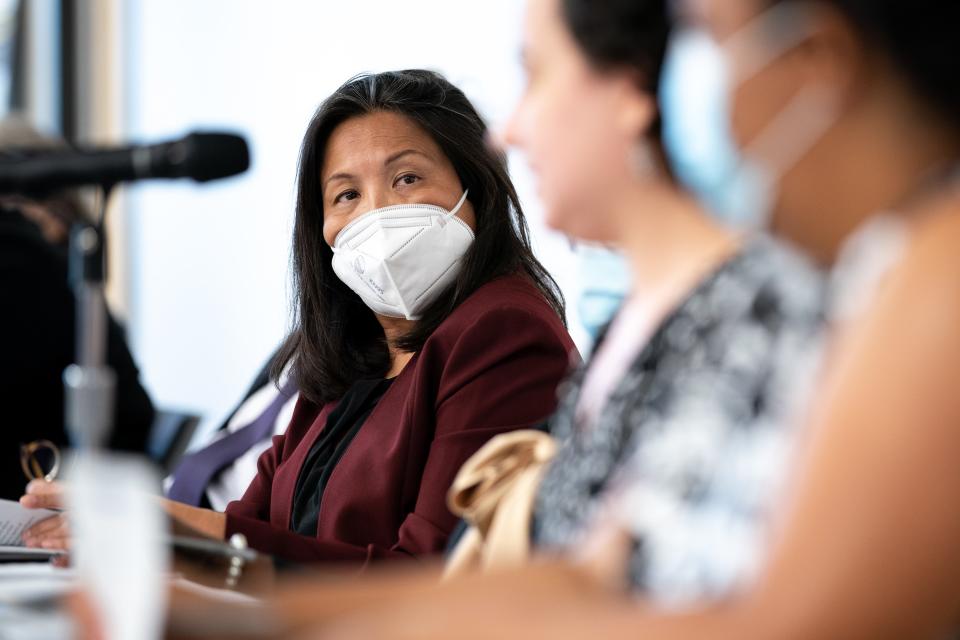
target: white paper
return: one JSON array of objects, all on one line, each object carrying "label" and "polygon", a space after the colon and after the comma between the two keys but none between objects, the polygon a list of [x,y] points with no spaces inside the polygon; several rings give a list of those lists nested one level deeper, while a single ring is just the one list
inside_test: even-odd
[{"label": "white paper", "polygon": [[25,579],[43,579],[47,578],[61,580],[74,580],[77,576],[76,570],[71,568],[58,567],[48,563],[26,562],[28,563],[0,563],[0,584],[7,582]]},{"label": "white paper", "polygon": [[[70,569],[59,568],[47,563],[0,563],[0,605],[26,604],[60,597],[76,587],[76,572]],[[4,627],[4,633],[8,630]]]},{"label": "white paper", "polygon": [[29,509],[25,508],[15,501],[0,499],[0,546],[22,546],[22,534],[36,523],[56,515],[57,512],[46,509]]}]

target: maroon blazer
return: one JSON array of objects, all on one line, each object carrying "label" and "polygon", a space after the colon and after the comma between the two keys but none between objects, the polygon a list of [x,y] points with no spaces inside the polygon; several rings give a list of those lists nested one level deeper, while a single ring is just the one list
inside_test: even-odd
[{"label": "maroon blazer", "polygon": [[461,465],[490,438],[502,432],[534,426],[548,418],[555,408],[557,387],[577,353],[560,319],[530,282],[515,276],[488,282],[462,303],[434,332],[390,386],[339,461],[325,486],[315,539],[289,531],[295,487],[306,456],[324,428],[335,401],[322,406],[300,399],[285,435],[274,437],[272,447],[259,458],[258,474],[242,498],[229,504],[226,511],[226,534],[243,533],[254,548],[288,560],[366,563],[372,560],[419,556],[442,551],[457,520],[446,507],[446,493]]}]

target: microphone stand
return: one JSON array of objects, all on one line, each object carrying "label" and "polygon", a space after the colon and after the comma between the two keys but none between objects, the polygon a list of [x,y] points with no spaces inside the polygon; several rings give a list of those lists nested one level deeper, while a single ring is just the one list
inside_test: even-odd
[{"label": "microphone stand", "polygon": [[116,374],[107,363],[108,321],[104,291],[106,271],[106,232],[104,223],[112,184],[102,188],[97,219],[94,223],[82,222],[76,223],[71,230],[69,245],[69,277],[76,301],[76,362],[65,369],[63,375],[65,394],[65,423],[68,435],[79,450],[95,450],[106,448],[113,427],[116,386]]},{"label": "microphone stand", "polygon": [[[109,321],[104,293],[106,269],[106,211],[112,185],[103,187],[96,220],[73,225],[69,248],[69,278],[76,297],[76,361],[62,373],[65,390],[65,422],[70,439],[77,452],[69,475],[68,513],[73,539],[71,554],[82,578],[82,586],[101,615],[102,628],[110,638],[159,638],[162,634],[166,588],[165,577],[171,566],[168,549],[162,541],[167,522],[160,504],[145,497],[160,486],[153,469],[142,461],[104,453],[114,422],[116,375],[107,362]],[[243,567],[232,570],[239,575]]]}]

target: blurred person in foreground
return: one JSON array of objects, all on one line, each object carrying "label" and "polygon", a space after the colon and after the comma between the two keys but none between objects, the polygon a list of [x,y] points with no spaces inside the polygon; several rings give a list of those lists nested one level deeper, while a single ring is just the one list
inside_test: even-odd
[{"label": "blurred person in foreground", "polygon": [[[631,522],[629,551],[603,560],[638,593],[673,601],[729,592],[756,566],[755,541],[763,537],[795,434],[795,411],[814,364],[824,302],[823,276],[807,260],[767,237],[733,233],[708,215],[677,185],[666,162],[661,141],[657,93],[669,30],[666,2],[656,0],[613,3],[600,12],[589,2],[536,0],[529,5],[524,55],[530,82],[506,133],[508,141],[525,149],[537,173],[550,224],[577,239],[616,246],[629,260],[633,286],[621,310],[602,335],[591,362],[573,375],[549,427],[559,449],[544,474],[518,534],[530,540],[537,553],[575,557],[600,544],[587,537],[598,519],[629,519],[632,509],[616,500],[634,468],[644,467],[643,487],[659,508]],[[400,573],[353,582],[297,583],[285,586],[274,602],[283,624],[306,626],[352,608],[377,607],[411,592],[423,597],[439,580],[435,569],[415,575]],[[470,573],[457,568],[462,541],[447,566],[447,576]],[[508,455],[476,473],[496,475],[496,466],[517,463]],[[456,626],[446,630],[452,636],[469,636],[472,630]],[[482,566],[498,553],[488,548]],[[536,597],[538,584],[523,582]],[[519,603],[527,598],[507,586]],[[689,557],[696,556],[696,570],[689,570]],[[420,616],[446,615],[421,609]]]},{"label": "blurred person in foreground", "polygon": [[[0,297],[3,301],[0,317],[0,396],[2,400],[4,426],[0,432],[0,498],[18,499],[29,479],[21,465],[21,447],[45,441],[63,449],[70,443],[64,425],[64,369],[76,360],[76,332],[75,298],[68,279],[67,250],[71,225],[90,219],[78,192],[60,190],[41,195],[0,193]],[[140,383],[138,370],[127,346],[122,328],[111,316],[107,346],[107,361],[117,375],[114,427],[109,443],[112,448],[137,452],[144,452],[155,413],[150,398]],[[39,133],[18,115],[0,121],[0,162],[17,162],[27,151],[60,150],[66,145]],[[52,460],[44,456],[36,468],[40,476],[52,471]],[[50,452],[37,450],[38,458]]]},{"label": "blurred person in foreground", "polygon": [[[960,157],[960,96],[956,83],[955,25],[960,21],[960,5],[936,0],[703,0],[689,6],[692,27],[698,29],[727,87],[712,99],[731,102],[730,123],[743,154],[728,182],[751,192],[757,222],[796,242],[833,272],[831,320],[824,374],[819,378],[793,465],[795,472],[774,520],[773,537],[748,550],[762,559],[754,575],[731,592],[688,602],[660,602],[625,592],[605,569],[603,581],[590,580],[602,562],[579,566],[551,563],[533,569],[459,581],[418,595],[420,602],[398,599],[326,628],[316,637],[441,638],[687,638],[946,638],[956,629],[960,610],[960,463],[960,400],[955,387],[960,374],[960,195],[957,170]],[[608,524],[606,551],[630,552],[631,522],[643,521],[659,503],[642,490],[643,470],[637,468],[635,484],[625,483],[625,504],[632,505],[632,517]],[[678,529],[676,536],[698,536],[696,528]],[[699,107],[709,111],[722,106],[705,99]],[[687,558],[694,569],[700,558]]]}]

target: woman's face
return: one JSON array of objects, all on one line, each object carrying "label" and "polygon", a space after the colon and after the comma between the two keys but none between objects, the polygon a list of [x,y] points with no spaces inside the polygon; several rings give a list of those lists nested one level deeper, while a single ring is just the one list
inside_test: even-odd
[{"label": "woman's face", "polygon": [[[839,15],[821,4],[764,0],[687,0],[694,19],[702,23],[722,49],[732,77],[730,125],[738,145],[752,153],[752,160],[770,169],[776,180],[769,220],[770,229],[809,250],[817,258],[830,259],[838,240],[857,222],[830,215],[815,215],[829,204],[824,198],[836,198],[836,188],[851,189],[858,188],[838,178],[840,159],[852,159],[861,151],[842,131],[857,118],[849,111],[858,103],[865,81],[856,56],[856,37]],[[791,15],[782,12],[791,9],[805,12]]]},{"label": "woman's face", "polygon": [[614,242],[617,238],[616,225],[610,214],[626,187],[636,181],[636,170],[633,161],[637,147],[655,116],[654,99],[639,90],[636,76],[626,72],[601,72],[592,67],[580,51],[564,22],[559,0],[528,0],[523,55],[527,79],[525,91],[512,116],[505,132],[506,142],[522,149],[538,179],[539,193],[546,207],[547,223],[552,227],[574,237],[597,242]]},{"label": "woman's face", "polygon": [[[335,128],[328,141],[320,175],[324,214],[323,229],[324,240],[331,246],[342,229],[354,219],[373,210],[389,206],[414,203],[436,205],[452,211],[463,194],[463,187],[453,166],[429,134],[407,117],[393,112],[377,112],[347,120]],[[456,214],[473,230],[476,226],[475,213],[468,199]]]}]

